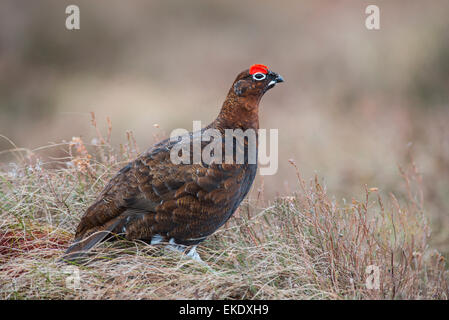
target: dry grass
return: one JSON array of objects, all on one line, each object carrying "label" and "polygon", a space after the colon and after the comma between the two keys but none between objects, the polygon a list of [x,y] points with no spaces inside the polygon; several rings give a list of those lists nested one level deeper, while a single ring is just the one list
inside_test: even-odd
[{"label": "dry grass", "polygon": [[[423,198],[420,189],[421,177],[415,166],[400,171],[405,181],[405,199],[398,200],[392,193],[387,201],[383,201],[376,188],[366,188],[362,200],[338,201],[328,195],[325,186],[316,178],[306,182],[292,160],[298,179],[298,191],[287,197],[280,197],[270,204],[264,203],[260,194],[244,204],[226,226],[199,247],[199,252],[208,267],[167,250],[137,242],[120,241],[103,243],[93,251],[89,261],[82,265],[68,265],[58,261],[70,241],[81,214],[115,171],[138,153],[132,134],[128,133],[128,142],[115,152],[109,144],[111,125],[105,139],[98,130],[94,144],[87,146],[80,137],[53,147],[64,150],[67,156],[44,162],[32,152],[11,151],[17,155],[16,165],[5,168],[0,172],[1,223],[0,230],[0,299],[7,299],[219,299],[448,299],[446,262],[443,257],[427,245],[430,233],[423,206]],[[380,289],[366,289],[366,268],[370,265],[378,266],[380,270]],[[80,286],[74,289],[70,284],[75,271],[79,271]]]}]

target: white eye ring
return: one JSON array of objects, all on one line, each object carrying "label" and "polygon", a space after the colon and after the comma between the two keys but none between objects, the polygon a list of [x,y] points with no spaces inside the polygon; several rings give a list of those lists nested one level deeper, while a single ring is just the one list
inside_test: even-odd
[{"label": "white eye ring", "polygon": [[267,77],[266,76],[264,73],[258,72],[253,75],[253,79],[259,81],[263,80]]}]

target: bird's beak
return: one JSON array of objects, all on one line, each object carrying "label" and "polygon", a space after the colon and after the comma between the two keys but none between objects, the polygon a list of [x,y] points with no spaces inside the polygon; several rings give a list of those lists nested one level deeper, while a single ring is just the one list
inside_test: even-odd
[{"label": "bird's beak", "polygon": [[277,83],[285,82],[282,76],[278,74],[273,72],[272,75],[272,79],[268,84],[266,88],[266,90],[273,88]]},{"label": "bird's beak", "polygon": [[277,75],[275,79],[276,82],[279,83],[284,82],[284,80],[282,76],[278,74]]}]

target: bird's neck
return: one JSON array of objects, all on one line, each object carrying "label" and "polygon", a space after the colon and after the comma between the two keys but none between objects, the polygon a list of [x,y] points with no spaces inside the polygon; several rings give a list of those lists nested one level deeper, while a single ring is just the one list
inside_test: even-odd
[{"label": "bird's neck", "polygon": [[212,126],[222,131],[225,129],[240,129],[244,130],[249,129],[259,129],[259,122],[258,113],[260,98],[262,97],[252,96],[240,97],[235,94],[232,89],[231,89],[224,103],[218,116],[211,125]]}]

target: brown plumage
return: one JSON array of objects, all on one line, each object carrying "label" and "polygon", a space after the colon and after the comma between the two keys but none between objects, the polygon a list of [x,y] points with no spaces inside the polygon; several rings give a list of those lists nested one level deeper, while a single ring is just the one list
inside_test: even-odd
[{"label": "brown plumage", "polygon": [[[97,243],[115,234],[119,234],[130,240],[140,239],[151,243],[168,242],[175,246],[195,246],[225,223],[235,211],[248,192],[256,175],[257,165],[249,163],[246,151],[243,164],[234,163],[230,164],[205,163],[175,164],[171,161],[170,151],[177,142],[167,139],[157,144],[124,167],[111,179],[92,205],[87,209],[77,228],[74,243],[65,253],[65,259],[77,258]],[[237,75],[218,116],[212,123],[202,130],[211,129],[218,129],[223,141],[223,160],[225,156],[224,143],[225,129],[254,129],[256,133],[259,127],[258,110],[260,100],[264,93],[278,82],[283,82],[282,77],[261,65],[255,65]],[[248,139],[241,147],[248,152]],[[199,258],[194,250],[189,253],[195,258]],[[202,149],[209,142],[201,142]],[[188,147],[193,151],[191,142]],[[236,144],[233,151],[240,146]],[[195,136],[190,132],[190,138]]]}]

